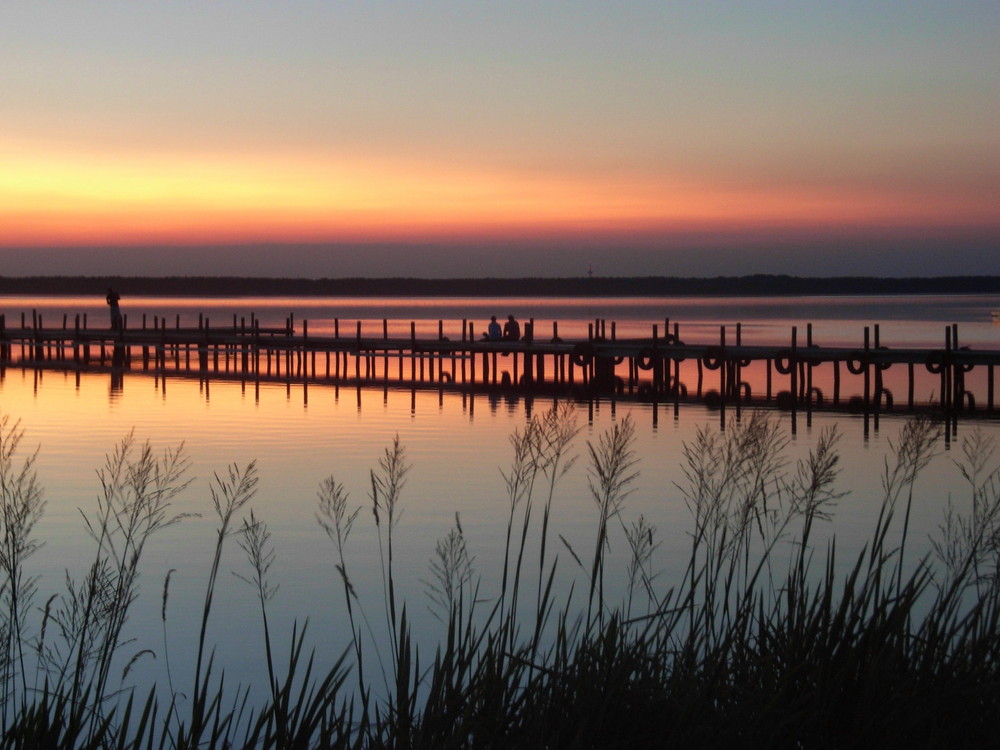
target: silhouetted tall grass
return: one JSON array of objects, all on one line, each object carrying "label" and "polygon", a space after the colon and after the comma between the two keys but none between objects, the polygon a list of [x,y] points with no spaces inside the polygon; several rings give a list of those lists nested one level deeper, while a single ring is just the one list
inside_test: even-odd
[{"label": "silhouetted tall grass", "polygon": [[[909,538],[914,489],[938,452],[940,430],[926,417],[907,421],[885,462],[879,515],[865,547],[841,562],[834,540],[816,548],[816,525],[831,520],[840,497],[838,433],[825,429],[807,457],[793,463],[786,458],[787,438],[776,420],[764,412],[749,413],[723,430],[701,428],[678,456],[683,479],[674,489],[690,511],[689,547],[682,575],[671,583],[656,569],[657,529],[642,516],[628,520],[628,498],[641,469],[628,416],[581,448],[574,409],[563,404],[532,418],[511,437],[512,462],[502,473],[509,505],[502,566],[495,595],[486,596],[460,517],[436,545],[423,585],[441,630],[433,653],[421,653],[396,578],[394,550],[410,464],[397,437],[371,472],[367,504],[377,527],[382,586],[378,612],[367,612],[350,576],[351,534],[362,510],[333,475],[318,485],[317,521],[331,540],[351,644],[333,663],[319,665],[308,650],[305,624],[295,626],[286,647],[278,646],[267,608],[279,584],[270,577],[275,551],[268,527],[250,507],[257,489],[256,465],[232,466],[210,486],[218,526],[201,614],[192,687],[175,686],[164,638],[167,684],[135,689],[128,670],[157,647],[123,640],[123,629],[138,592],[143,551],[150,537],[182,519],[170,503],[189,484],[184,446],[158,455],[129,435],[111,452],[102,471],[97,512],[83,515],[95,549],[92,564],[78,576],[67,573],[65,592],[39,606],[28,562],[40,545],[32,531],[45,506],[34,470],[35,453],[19,459],[23,428],[0,416],[0,573],[4,747],[183,748],[206,747],[715,747],[984,746],[995,744],[1000,724],[1000,484],[994,440],[975,430],[963,441],[957,464],[968,485],[968,501],[948,498],[938,534],[923,554]],[[245,552],[249,572],[239,574],[258,601],[268,688],[258,706],[245,688],[228,687],[207,638],[223,549],[232,539]],[[589,487],[598,515],[591,541],[551,540],[550,515],[559,481],[586,454]],[[605,586],[613,538],[629,549],[624,589],[611,591]],[[559,553],[566,552],[574,584],[558,592]],[[170,577],[163,584],[164,635]]]}]

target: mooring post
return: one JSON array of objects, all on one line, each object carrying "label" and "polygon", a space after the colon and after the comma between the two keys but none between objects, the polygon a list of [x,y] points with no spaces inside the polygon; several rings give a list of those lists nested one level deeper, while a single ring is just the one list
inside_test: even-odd
[{"label": "mooring post", "polygon": [[[470,369],[469,376],[470,381],[475,385],[476,379],[476,359],[475,354],[470,343],[470,348],[468,352],[468,360]],[[472,341],[474,324],[470,321],[469,325],[470,329],[470,342]],[[464,368],[465,361],[463,358],[463,382],[465,381]]]},{"label": "mooring post", "polygon": [[950,382],[951,336],[951,330],[950,326],[945,326],[945,357],[941,367],[941,393],[942,407],[948,412],[951,408],[951,386]]},{"label": "mooring post", "polygon": [[[675,416],[676,416],[679,400],[681,383],[680,378],[680,357],[673,357],[674,375],[674,383],[676,392],[675,401]],[[679,323],[675,321],[673,324],[673,340],[672,342],[675,346],[680,344],[679,329]]]},{"label": "mooring post", "polygon": [[726,326],[721,324],[719,336],[720,355],[719,372],[719,385],[720,397],[723,404],[726,402],[730,386],[727,376],[728,370],[726,352]]},{"label": "mooring post", "polygon": [[410,336],[411,382],[415,382],[416,378],[416,361],[417,351],[415,325],[415,321],[410,321]]},{"label": "mooring post", "polygon": [[[79,348],[80,328],[80,315],[76,313],[74,321],[74,331],[73,354],[74,362],[79,363],[80,358],[79,354],[80,352]],[[2,341],[2,330],[0,330],[0,341]],[[0,320],[0,329],[2,329],[2,320]],[[0,352],[0,356],[2,356],[2,352]]]},{"label": "mooring post", "polygon": [[43,360],[45,355],[44,344],[41,339],[40,331],[43,327],[42,315],[38,313],[35,317],[35,329],[34,334],[36,346],[36,359]]},{"label": "mooring post", "polygon": [[251,320],[253,335],[253,340],[254,364],[253,362],[254,371],[259,377],[260,371],[260,340],[259,323],[251,315]]},{"label": "mooring post", "polygon": [[[888,398],[883,385],[882,367],[878,364],[873,365],[874,385],[874,406],[877,414],[882,408],[884,399],[888,408]],[[878,350],[881,349],[880,338],[880,324],[873,324],[873,348],[877,354]]]},{"label": "mooring post", "polygon": [[791,354],[789,362],[790,378],[791,404],[791,410],[793,415],[795,414],[799,395],[798,389],[797,342],[797,327],[793,326],[791,330]]},{"label": "mooring post", "polygon": [[[166,320],[164,317],[158,325],[158,332],[159,336],[158,341],[158,367],[165,372],[166,368]],[[244,359],[244,373],[247,368],[245,357]]]},{"label": "mooring post", "polygon": [[[952,367],[953,397],[952,402],[956,409],[962,410],[965,404],[964,383],[964,372],[962,364],[956,361]],[[952,338],[952,351],[957,355],[959,351],[958,324],[951,324]]]},{"label": "mooring post", "polygon": [[[471,344],[471,339],[467,339],[467,320],[463,318],[462,325],[462,340],[463,344],[461,352],[461,382],[465,383],[467,378],[466,361],[471,354],[471,348],[467,349],[464,344],[468,340]],[[452,370],[453,380],[457,383],[457,378],[455,372],[456,366],[453,351]]]},{"label": "mooring post", "polygon": [[[388,344],[386,343],[383,349],[383,380],[388,382],[389,372],[389,361],[390,361]],[[387,319],[383,318],[383,338],[384,342],[388,341],[388,324]]]},{"label": "mooring post", "polygon": [[987,408],[989,412],[994,412],[994,365],[991,364],[987,366]]},{"label": "mooring post", "polygon": [[658,324],[652,323],[652,366],[651,370],[652,384],[652,390],[655,394],[663,388],[663,369],[658,347],[659,341]]},{"label": "mooring post", "polygon": [[[299,348],[299,372],[308,377],[309,373],[309,363],[306,345],[308,338],[308,319],[304,318],[302,322],[303,329],[302,338],[302,344]],[[312,366],[313,374],[315,374],[315,353],[313,353]]]},{"label": "mooring post", "polygon": [[866,414],[870,411],[871,403],[871,372],[869,355],[871,346],[870,335],[870,327],[865,325],[864,330],[864,405]]},{"label": "mooring post", "polygon": [[[807,406],[811,409],[813,394],[813,380],[812,375],[813,363],[811,359],[806,365],[805,373],[806,375],[806,392]],[[807,349],[811,352],[814,345],[813,340],[813,325],[811,322],[807,324]]]},{"label": "mooring post", "polygon": [[215,347],[211,347],[210,336],[210,320],[206,316],[203,337],[203,344],[201,352],[201,361],[200,365],[202,370],[208,370],[209,351]]},{"label": "mooring post", "polygon": [[355,363],[355,375],[356,379],[360,379],[361,344],[362,334],[362,324],[359,319],[356,324],[356,340]]},{"label": "mooring post", "polygon": [[[734,379],[736,402],[738,406],[741,403],[743,390],[742,371],[742,356],[738,353],[734,359]],[[741,322],[736,322],[735,345],[739,351],[742,346],[742,326]]]}]

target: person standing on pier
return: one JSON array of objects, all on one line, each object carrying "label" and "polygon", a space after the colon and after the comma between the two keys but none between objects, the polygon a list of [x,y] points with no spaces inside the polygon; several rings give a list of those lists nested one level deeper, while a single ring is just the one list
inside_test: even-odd
[{"label": "person standing on pier", "polygon": [[510,341],[518,341],[520,338],[520,327],[513,315],[508,315],[507,321],[504,325],[503,332],[503,339]]},{"label": "person standing on pier", "polygon": [[106,301],[110,308],[111,322],[111,329],[119,332],[122,328],[122,317],[119,305],[120,295],[111,288],[107,288]]}]

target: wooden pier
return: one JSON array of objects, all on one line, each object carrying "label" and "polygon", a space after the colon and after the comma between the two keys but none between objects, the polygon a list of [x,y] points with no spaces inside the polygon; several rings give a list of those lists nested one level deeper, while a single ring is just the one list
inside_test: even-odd
[{"label": "wooden pier", "polygon": [[[957,326],[945,326],[941,348],[890,348],[880,343],[879,326],[866,327],[857,347],[823,347],[813,341],[812,326],[792,327],[787,345],[743,345],[740,325],[720,326],[718,340],[698,343],[682,341],[677,322],[651,323],[649,338],[617,338],[615,322],[593,321],[585,338],[562,340],[556,321],[544,336],[537,333],[534,320],[524,323],[524,335],[520,341],[487,341],[476,337],[473,322],[461,320],[461,336],[446,337],[444,321],[439,321],[437,335],[418,337],[415,322],[409,323],[409,336],[389,335],[406,327],[384,320],[376,334],[332,320],[332,333],[311,335],[309,322],[287,319],[284,327],[266,328],[254,317],[215,327],[200,315],[197,325],[181,326],[181,319],[143,318],[141,326],[112,330],[88,327],[86,317],[62,318],[61,325],[47,326],[37,313],[13,326],[0,315],[0,366],[88,370],[107,368],[120,372],[265,380],[290,380],[468,389],[523,389],[535,392],[577,392],[606,393],[659,402],[703,401],[710,405],[770,403],[782,408],[846,408],[866,412],[931,406],[952,413],[995,415],[994,369],[1000,362],[1000,351],[960,347]],[[892,369],[894,389],[886,383]],[[969,385],[974,370],[976,386]]]}]

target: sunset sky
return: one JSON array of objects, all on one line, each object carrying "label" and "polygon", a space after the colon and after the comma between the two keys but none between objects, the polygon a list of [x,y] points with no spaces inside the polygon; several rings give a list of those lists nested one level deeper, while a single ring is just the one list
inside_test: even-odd
[{"label": "sunset sky", "polygon": [[381,1],[35,2],[0,7],[0,274],[205,274],[290,276],[671,275],[709,276],[751,273],[883,275],[1000,274],[1000,5],[995,0],[734,2],[537,2]]}]

